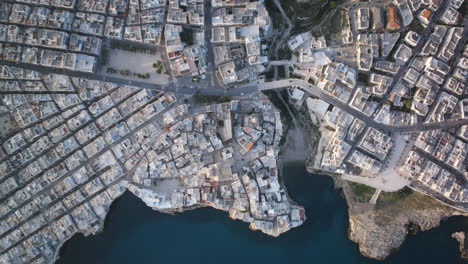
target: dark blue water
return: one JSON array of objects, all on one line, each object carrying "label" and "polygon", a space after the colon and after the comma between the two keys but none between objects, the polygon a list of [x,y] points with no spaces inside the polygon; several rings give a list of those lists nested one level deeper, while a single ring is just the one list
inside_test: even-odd
[{"label": "dark blue water", "polygon": [[368,263],[449,264],[464,263],[459,259],[458,244],[450,236],[453,231],[468,230],[468,219],[459,217],[453,217],[443,223],[440,228],[408,237],[402,248],[385,261],[376,261],[360,256],[357,245],[347,239],[348,224],[346,203],[339,193],[333,189],[332,180],[326,176],[307,174],[302,163],[297,162],[284,164],[283,173],[290,196],[306,208],[307,220],[303,226],[294,229],[277,238],[273,238],[250,230],[246,223],[229,219],[227,213],[209,208],[198,209],[173,216],[156,212],[149,208],[135,196],[128,192],[115,201],[107,218],[103,233],[86,238],[81,235],[76,235],[66,243],[61,251],[61,259],[56,263],[67,264],[77,264],[172,263],[260,263],[283,264],[295,262],[304,263],[351,263]]}]

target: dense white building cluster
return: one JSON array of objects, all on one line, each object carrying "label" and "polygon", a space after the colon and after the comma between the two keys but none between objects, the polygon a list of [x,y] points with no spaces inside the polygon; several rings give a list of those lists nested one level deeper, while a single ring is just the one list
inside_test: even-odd
[{"label": "dense white building cluster", "polygon": [[266,45],[262,45],[261,39],[268,35],[271,25],[270,19],[267,11],[262,1],[256,1],[238,0],[234,1],[228,0],[212,0],[212,32],[211,41],[214,45],[213,49],[214,61],[216,65],[218,75],[223,83],[226,85],[237,83],[243,83],[256,80],[258,75],[265,71],[265,66],[268,61]]},{"label": "dense white building cluster", "polygon": [[75,233],[94,234],[101,229],[110,204],[128,188],[153,208],[163,211],[178,211],[196,206],[209,206],[228,211],[231,217],[250,223],[251,228],[276,236],[301,224],[305,220],[303,208],[292,203],[279,181],[277,160],[283,129],[279,113],[265,97],[257,96],[253,99],[196,108],[185,105],[171,106],[177,102],[174,94],[57,74],[45,74],[17,67],[1,66],[0,107],[2,116],[7,116],[14,127],[9,133],[2,130],[2,137],[6,136],[0,152],[0,262],[5,263],[52,263],[61,245]]},{"label": "dense white building cluster", "polygon": [[134,150],[139,150],[148,130],[158,125],[157,118],[167,107],[176,102],[176,98],[172,94],[140,89],[136,87],[53,74],[40,74],[34,71],[15,67],[1,66],[0,107],[2,116],[7,116],[15,126],[15,132],[7,134],[0,153],[0,253],[0,263],[29,263],[34,260],[38,263],[52,263],[56,253],[63,242],[77,232],[93,235],[102,225],[111,202],[124,192],[126,184],[124,178],[140,160],[139,155],[132,155]]},{"label": "dense white building cluster", "polygon": [[[468,150],[465,125],[458,129],[444,128],[445,123],[466,120],[467,51],[466,12],[461,8],[464,1],[399,0],[378,2],[368,1],[355,3],[346,11],[349,24],[345,26],[338,39],[327,40],[323,37],[313,36],[311,32],[304,32],[289,39],[288,46],[295,54],[291,60],[292,74],[305,81],[295,88],[306,90],[320,90],[334,108],[327,104],[319,110],[313,110],[314,104],[308,102],[309,108],[323,123],[320,161],[316,163],[319,168],[352,176],[347,177],[385,190],[385,177],[407,179],[411,187],[463,210],[468,210],[468,176],[464,161]],[[402,135],[405,130],[416,132]]]},{"label": "dense white building cluster", "polygon": [[209,206],[228,211],[232,218],[248,222],[253,229],[259,229],[268,234],[275,236],[301,224],[305,220],[303,208],[292,204],[278,180],[277,158],[283,130],[279,113],[268,100],[259,97],[260,100],[244,100],[192,109],[185,105],[181,105],[165,113],[163,117],[164,130],[153,134],[146,139],[147,145],[146,153],[132,178],[129,189],[148,205],[158,210],[182,210],[187,207],[200,206]]}]

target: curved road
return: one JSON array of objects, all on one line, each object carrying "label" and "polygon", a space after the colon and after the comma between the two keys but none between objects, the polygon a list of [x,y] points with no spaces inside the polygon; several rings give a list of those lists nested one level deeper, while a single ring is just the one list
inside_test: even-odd
[{"label": "curved road", "polygon": [[360,111],[351,107],[351,106],[340,101],[335,97],[325,92],[316,86],[309,83],[303,80],[295,79],[288,79],[282,80],[258,84],[259,91],[265,90],[278,89],[292,86],[301,88],[311,96],[321,99],[328,103],[340,108],[346,112],[359,119],[360,119],[370,126],[390,133],[401,132],[415,132],[428,130],[450,128],[468,124],[468,120],[461,120],[449,121],[434,123],[420,123],[412,125],[400,126],[383,124],[377,122],[372,118],[366,115]]}]

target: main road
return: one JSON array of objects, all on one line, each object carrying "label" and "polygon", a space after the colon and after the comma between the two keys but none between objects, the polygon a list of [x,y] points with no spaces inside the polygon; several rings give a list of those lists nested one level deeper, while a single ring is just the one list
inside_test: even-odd
[{"label": "main road", "polygon": [[[24,69],[33,70],[42,73],[62,74],[68,76],[115,83],[121,85],[126,85],[139,87],[141,88],[157,90],[179,94],[185,94],[192,95],[198,93],[210,95],[225,95],[236,96],[258,91],[255,84],[241,86],[230,89],[223,88],[216,84],[216,80],[214,86],[199,89],[188,85],[183,85],[171,83],[165,85],[157,84],[145,81],[130,80],[128,79],[116,77],[90,72],[83,72],[65,69],[53,68],[40,65],[31,64],[20,62],[15,62],[0,60],[1,65],[4,65],[14,67],[19,67]],[[7,94],[7,91],[0,91],[0,95],[2,92]]]},{"label": "main road", "polygon": [[182,94],[192,95],[196,94],[215,95],[241,96],[247,94],[266,90],[290,87],[299,87],[310,95],[323,100],[328,103],[340,108],[355,117],[362,120],[368,125],[389,132],[414,132],[428,130],[450,128],[468,124],[468,120],[462,120],[448,121],[436,123],[422,123],[406,126],[398,126],[379,123],[369,116],[345,103],[341,102],[335,97],[326,93],[318,87],[300,79],[286,79],[269,82],[259,81],[237,86],[232,88],[223,88],[216,85],[200,89],[184,85],[171,84],[163,85],[140,81],[130,80],[116,77],[112,77],[90,72],[79,72],[71,70],[51,68],[43,66],[17,62],[1,61],[2,65],[15,67],[19,67],[44,73],[44,72],[51,73],[69,75],[67,76],[115,83],[121,85],[128,85],[142,88]]},{"label": "main road", "polygon": [[450,128],[468,124],[468,120],[455,120],[433,123],[420,123],[412,125],[399,126],[395,125],[389,125],[377,122],[373,118],[366,115],[362,112],[339,100],[335,97],[325,92],[316,86],[300,79],[286,79],[270,82],[262,83],[258,84],[258,89],[261,91],[284,88],[285,87],[297,87],[305,91],[311,96],[318,98],[326,102],[339,108],[353,116],[365,122],[369,126],[391,133],[398,132],[415,132],[428,130]]}]

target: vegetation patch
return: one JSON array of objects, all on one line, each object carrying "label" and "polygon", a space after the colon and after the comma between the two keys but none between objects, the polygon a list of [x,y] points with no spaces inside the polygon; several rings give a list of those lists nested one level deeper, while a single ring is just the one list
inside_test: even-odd
[{"label": "vegetation patch", "polygon": [[[312,30],[321,24],[324,27],[330,27],[331,31],[335,31],[336,25],[330,25],[336,22],[340,29],[342,28],[341,18],[335,18],[336,14],[330,17],[330,12],[335,12],[338,6],[345,1],[341,0],[318,0],[307,2],[308,1],[286,0],[282,0],[281,3],[282,7],[294,25],[292,34],[296,34]],[[274,1],[266,1],[267,3]],[[325,23],[324,19],[327,20]]]},{"label": "vegetation patch", "polygon": [[232,99],[232,97],[228,96],[209,95],[207,95],[195,94],[193,97],[194,101],[197,103],[206,104],[219,103],[223,103],[230,102]]},{"label": "vegetation patch", "polygon": [[396,192],[381,192],[376,204],[377,209],[378,208],[382,208],[387,206],[398,201],[407,199],[413,192],[413,190],[408,187],[404,187],[404,188]]},{"label": "vegetation patch", "polygon": [[353,182],[349,182],[349,184],[351,191],[353,195],[353,199],[358,202],[366,203],[369,202],[376,190],[377,189],[375,189],[364,184],[357,183]]},{"label": "vegetation patch", "polygon": [[411,111],[412,105],[412,100],[406,99],[403,100],[404,109],[409,112]]},{"label": "vegetation patch", "polygon": [[278,74],[279,78],[283,78],[282,79],[286,78],[286,70],[285,66],[278,66]]},{"label": "vegetation patch", "polygon": [[274,67],[270,67],[265,73],[265,77],[266,81],[272,81],[274,78]]},{"label": "vegetation patch", "polygon": [[337,38],[341,35],[343,28],[347,27],[348,26],[347,17],[346,13],[343,11],[336,11],[335,13],[325,18],[326,22],[321,23],[319,27],[317,29],[313,30],[314,35],[324,35],[326,39],[328,39],[332,40],[333,38]]},{"label": "vegetation patch", "polygon": [[115,74],[119,74],[123,76],[132,76],[136,78],[145,79],[151,78],[149,73],[144,73],[144,74],[133,72],[127,69],[116,69],[111,67],[107,67],[106,72],[109,73]]},{"label": "vegetation patch", "polygon": [[161,61],[157,61],[157,62],[152,64],[153,68],[155,69],[158,74],[161,74],[163,69],[163,66]]},{"label": "vegetation patch", "polygon": [[303,76],[298,75],[293,73],[290,73],[289,78],[294,79],[303,79]]},{"label": "vegetation patch", "polygon": [[333,9],[335,9],[338,5],[336,1],[330,1],[328,4],[329,7]]},{"label": "vegetation patch", "polygon": [[268,14],[271,18],[273,24],[273,28],[275,29],[279,29],[280,27],[284,26],[281,13],[279,9],[276,6],[273,0],[268,0],[270,1],[265,1],[265,8],[267,9],[268,13]]},{"label": "vegetation patch", "polygon": [[158,52],[155,50],[149,49],[146,47],[139,46],[139,44],[138,43],[134,43],[115,41],[115,40],[110,43],[110,48],[112,49],[116,49],[129,51],[138,53],[142,53],[154,55]]},{"label": "vegetation patch", "polygon": [[284,46],[278,50],[278,60],[290,60],[292,57],[291,52],[289,48],[290,47]]},{"label": "vegetation patch", "polygon": [[412,100],[408,99],[404,98],[406,99],[403,99],[403,106],[396,106],[392,104],[390,107],[391,110],[396,111],[400,111],[410,113],[411,111],[412,104]]}]

